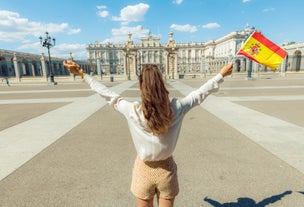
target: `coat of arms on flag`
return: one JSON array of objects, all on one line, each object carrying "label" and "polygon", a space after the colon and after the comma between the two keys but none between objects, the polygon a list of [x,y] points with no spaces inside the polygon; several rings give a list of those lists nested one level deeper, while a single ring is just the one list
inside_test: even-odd
[{"label": "coat of arms on flag", "polygon": [[249,58],[274,70],[281,64],[287,54],[286,51],[268,39],[260,33],[258,31],[254,31],[247,40],[237,53],[237,55],[243,55]]},{"label": "coat of arms on flag", "polygon": [[261,45],[260,47],[261,44],[260,43],[256,43],[254,44],[249,47],[250,51],[250,55],[252,56],[255,56],[259,54],[260,49]]}]

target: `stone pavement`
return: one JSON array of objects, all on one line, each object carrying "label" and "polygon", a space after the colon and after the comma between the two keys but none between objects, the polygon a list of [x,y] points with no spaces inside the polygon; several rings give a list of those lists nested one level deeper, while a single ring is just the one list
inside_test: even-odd
[{"label": "stone pavement", "polygon": [[[129,189],[133,162],[136,155],[126,122],[122,116],[107,105],[104,100],[92,92],[84,82],[60,83],[56,86],[44,84],[14,84],[10,87],[0,86],[0,206],[11,207],[18,206],[40,207],[69,206],[73,207],[122,206],[135,206],[135,201]],[[304,205],[304,78],[276,78],[253,80],[248,81],[238,77],[227,77],[219,92],[208,97],[202,105],[191,110],[186,116],[174,156],[177,163],[180,186],[180,192],[175,201],[176,207],[213,207],[241,207],[262,207],[266,206],[283,207],[300,207]],[[170,80],[168,84],[171,96],[180,97],[202,84],[205,80],[192,79],[194,80]],[[138,84],[133,81],[111,83],[104,81],[106,85],[130,100],[139,100]]]}]

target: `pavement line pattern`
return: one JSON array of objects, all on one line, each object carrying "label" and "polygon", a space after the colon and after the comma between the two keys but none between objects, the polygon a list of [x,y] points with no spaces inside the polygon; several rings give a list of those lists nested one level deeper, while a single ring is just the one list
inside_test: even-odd
[{"label": "pavement line pattern", "polygon": [[[106,101],[97,94],[86,97],[80,98],[69,104],[32,119],[11,127],[4,130],[0,131],[0,181],[44,149],[90,116],[105,105],[107,104]],[[119,94],[134,85],[135,81],[127,81],[111,88],[115,92]]]},{"label": "pavement line pattern", "polygon": [[58,90],[34,90],[18,91],[0,91],[0,94],[19,94],[36,93],[50,93],[67,92],[78,92],[85,91],[83,92],[91,91],[91,89],[62,89]]},{"label": "pavement line pattern", "polygon": [[72,102],[77,101],[83,99],[83,97],[78,97],[80,98],[74,97],[72,98],[55,98],[33,99],[14,99],[4,100],[0,100],[0,105],[3,104],[23,104],[40,103],[53,103],[68,102]]},{"label": "pavement line pattern", "polygon": [[242,90],[256,90],[273,89],[304,89],[304,86],[256,86],[254,87],[223,87],[220,89],[225,90],[239,90],[237,91]]},{"label": "pavement line pattern", "polygon": [[249,96],[235,97],[229,96],[231,97],[219,97],[217,98],[222,99],[220,98],[231,101],[291,101],[300,100],[304,100],[304,95],[291,95],[287,96]]},{"label": "pavement line pattern", "polygon": [[[228,98],[218,97],[211,95],[200,105],[205,109],[237,130],[270,152],[286,162],[303,173],[304,173],[304,128],[265,114],[231,102]],[[171,81],[170,83],[172,87],[176,89],[185,95],[195,89],[179,81]]]}]

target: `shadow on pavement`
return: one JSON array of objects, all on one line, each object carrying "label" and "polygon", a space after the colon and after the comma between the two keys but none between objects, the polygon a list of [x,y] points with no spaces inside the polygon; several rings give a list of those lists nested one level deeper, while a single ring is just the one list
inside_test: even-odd
[{"label": "shadow on pavement", "polygon": [[[222,204],[217,201],[207,197],[204,198],[204,201],[210,204],[214,207],[264,207],[270,204],[272,204],[282,199],[283,197],[292,193],[292,191],[287,191],[281,194],[272,196],[261,201],[257,203],[253,199],[245,197],[243,198],[239,198],[238,197],[237,202],[233,202],[225,203]],[[304,195],[304,192],[300,192],[298,193],[303,193]]]}]

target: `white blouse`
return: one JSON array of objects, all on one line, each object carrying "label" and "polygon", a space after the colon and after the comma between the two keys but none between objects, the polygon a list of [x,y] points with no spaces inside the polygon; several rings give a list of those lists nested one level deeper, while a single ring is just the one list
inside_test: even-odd
[{"label": "white blouse", "polygon": [[141,105],[139,102],[130,102],[114,92],[88,74],[86,74],[84,78],[86,82],[90,85],[91,89],[95,91],[107,100],[109,104],[122,114],[127,120],[133,141],[138,155],[144,161],[150,161],[163,160],[171,156],[176,146],[184,116],[191,108],[200,104],[210,93],[218,91],[219,87],[219,83],[223,82],[223,75],[218,74],[205,83],[200,88],[193,91],[185,97],[180,99],[174,98],[171,99],[171,106],[173,110],[173,116],[170,128],[166,133],[160,136],[155,136],[147,126],[143,113]]}]

